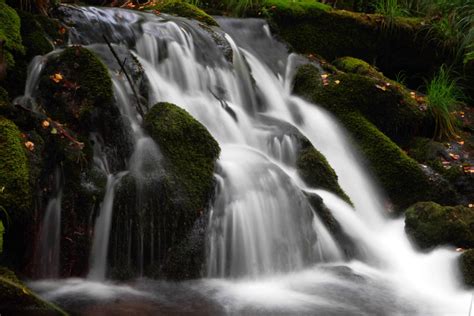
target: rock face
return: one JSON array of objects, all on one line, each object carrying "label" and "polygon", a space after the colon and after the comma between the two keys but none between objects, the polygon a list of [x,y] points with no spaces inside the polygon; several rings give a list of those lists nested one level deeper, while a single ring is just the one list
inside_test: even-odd
[{"label": "rock face", "polygon": [[450,207],[444,207],[432,202],[420,202],[407,209],[405,221],[405,229],[407,233],[420,248],[431,248],[440,245],[450,245],[465,248],[472,248],[474,245],[474,209],[462,206]]},{"label": "rock face", "polygon": [[[407,138],[405,131],[420,122],[418,110],[413,105],[404,103],[403,92],[398,91],[397,87],[381,85],[380,79],[349,73],[344,73],[336,71],[332,74],[326,72],[327,77],[323,80],[318,69],[310,65],[301,66],[296,75],[294,85],[294,92],[314,103],[322,106],[334,114],[349,132],[366,158],[367,167],[373,171],[383,188],[387,193],[396,209],[401,210],[418,201],[431,200],[446,204],[456,204],[456,194],[444,186],[437,186],[438,181],[433,181],[424,172],[418,163],[409,157],[388,137],[381,130],[401,142]],[[397,130],[404,131],[398,135]]]}]

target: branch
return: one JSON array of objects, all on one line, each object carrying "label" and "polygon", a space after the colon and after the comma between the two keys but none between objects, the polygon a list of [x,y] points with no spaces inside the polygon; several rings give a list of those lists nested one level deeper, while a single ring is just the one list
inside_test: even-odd
[{"label": "branch", "polygon": [[111,44],[105,35],[103,35],[103,37],[106,43],[113,55],[120,67],[123,73],[124,73],[129,84],[136,99],[137,103],[137,104],[136,108],[139,114],[144,118],[144,112],[141,106],[140,98],[139,98],[138,94],[135,89],[134,85],[123,64],[116,53]]}]

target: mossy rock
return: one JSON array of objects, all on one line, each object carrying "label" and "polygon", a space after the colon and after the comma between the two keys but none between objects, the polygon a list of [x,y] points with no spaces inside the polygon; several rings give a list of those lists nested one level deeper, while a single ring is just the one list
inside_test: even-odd
[{"label": "mossy rock", "polygon": [[169,167],[174,179],[183,189],[186,195],[189,199],[190,208],[195,211],[204,209],[208,203],[214,187],[213,174],[215,162],[219,155],[220,149],[218,144],[204,126],[194,119],[189,113],[175,105],[168,103],[159,103],[152,107],[145,117],[146,128],[152,137],[158,144],[169,165]]},{"label": "mossy rock", "polygon": [[91,118],[101,109],[105,109],[111,106],[113,99],[112,82],[107,69],[100,59],[92,51],[80,46],[75,46],[64,49],[59,55],[51,57],[46,66],[40,81],[39,92],[40,90],[40,104],[54,119],[64,123],[68,123],[72,126],[88,128],[91,123]]},{"label": "mossy rock", "polygon": [[312,187],[325,189],[339,196],[350,204],[350,199],[344,192],[339,185],[337,176],[335,172],[331,167],[325,157],[317,150],[312,145],[306,138],[301,143],[301,148],[298,154],[297,163],[297,169],[299,174],[306,184]]},{"label": "mossy rock", "polygon": [[275,31],[299,53],[308,54],[317,54],[328,60],[333,60],[339,57],[352,56],[362,59],[370,63],[376,62],[378,67],[393,79],[400,71],[404,71],[414,86],[424,83],[417,78],[418,74],[434,73],[445,62],[454,58],[446,51],[441,49],[436,42],[431,40],[434,35],[428,36],[427,29],[424,22],[418,19],[404,18],[396,18],[389,29],[383,15],[359,13],[333,9],[328,6],[312,1],[300,1],[268,0],[259,8],[259,13],[268,18],[271,25]]},{"label": "mossy rock", "polygon": [[156,10],[160,12],[178,16],[196,20],[206,24],[210,26],[218,26],[217,22],[212,17],[202,10],[194,5],[190,3],[180,0],[159,0],[156,4],[152,6],[146,7],[147,10]]},{"label": "mossy rock", "polygon": [[459,262],[460,268],[463,278],[465,284],[471,287],[474,287],[474,249],[470,249],[462,253],[461,257]]},{"label": "mossy rock", "polygon": [[8,92],[2,87],[0,87],[0,111],[2,111],[7,108],[10,104]]},{"label": "mossy rock", "polygon": [[379,72],[372,66],[368,63],[360,59],[352,57],[342,57],[333,61],[332,64],[344,72],[357,74],[385,80],[389,79],[384,78],[383,74]]},{"label": "mossy rock", "polygon": [[[318,69],[310,65],[301,66],[295,78],[294,92],[306,98],[315,104],[319,104],[334,114],[341,122],[355,140],[359,148],[368,162],[368,166],[373,172],[397,209],[401,210],[418,201],[435,200],[447,204],[456,203],[453,197],[453,192],[442,192],[446,188],[441,188],[431,181],[418,164],[404,153],[398,146],[363,115],[371,104],[374,106],[387,103],[389,99],[384,95],[385,91],[381,91],[370,81],[365,80],[366,77],[354,74],[337,74],[329,78],[329,83],[325,87],[322,83]],[[368,101],[368,98],[378,100],[374,104]],[[334,80],[340,80],[339,84]],[[392,118],[396,121],[400,118]]]},{"label": "mossy rock", "polygon": [[25,47],[26,51],[26,55],[27,61],[37,55],[44,55],[52,51],[54,48],[52,44],[47,37],[47,35],[41,24],[38,22],[35,15],[25,12],[21,12],[19,13],[21,20],[21,32],[23,43]]},{"label": "mossy rock", "polygon": [[3,117],[0,117],[0,164],[2,167],[0,174],[0,205],[5,209],[12,219],[17,220],[23,220],[28,216],[27,212],[30,211],[32,199],[29,184],[29,168],[28,161],[19,129],[13,122]]},{"label": "mossy rock", "polygon": [[13,56],[13,54],[24,54],[24,48],[22,44],[22,40],[20,32],[20,18],[15,10],[6,4],[4,0],[0,0],[0,41],[3,41],[6,54],[6,61],[9,66],[13,66],[15,63]]},{"label": "mossy rock", "polygon": [[[372,123],[399,145],[405,144],[414,136],[429,133],[432,127],[430,118],[421,108],[417,101],[411,97],[410,91],[403,86],[385,77],[371,66],[360,60],[353,58],[343,58],[335,61],[343,71],[351,71],[346,73],[333,68],[330,64],[324,63],[325,74],[325,84],[321,90],[329,98],[333,98],[335,102],[331,102],[335,108],[344,107],[351,111],[357,110],[361,113]],[[323,83],[320,74],[316,72],[314,67],[305,66],[301,69],[300,74],[304,73],[318,82]]]},{"label": "mossy rock", "polygon": [[67,315],[67,313],[51,303],[45,301],[40,298],[24,285],[16,276],[13,272],[6,268],[0,266],[0,313],[7,315]]},{"label": "mossy rock", "polygon": [[419,202],[407,209],[405,215],[405,230],[417,245],[422,248],[430,248],[441,245],[452,245],[457,247],[470,248],[474,247],[474,209],[462,206],[449,207],[445,207],[433,202]]}]

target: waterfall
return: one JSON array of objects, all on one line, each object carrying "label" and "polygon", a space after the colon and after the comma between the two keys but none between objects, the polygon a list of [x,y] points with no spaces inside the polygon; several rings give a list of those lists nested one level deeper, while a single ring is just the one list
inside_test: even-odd
[{"label": "waterfall", "polygon": [[[443,311],[465,311],[460,305],[467,297],[452,274],[458,256],[449,249],[436,249],[429,255],[416,252],[404,234],[402,220],[392,220],[385,216],[384,197],[359,163],[358,154],[351,144],[350,137],[331,115],[318,106],[291,94],[292,75],[302,58],[288,53],[287,48],[272,37],[265,22],[258,20],[217,19],[221,27],[210,31],[184,19],[116,9],[72,8],[74,27],[71,32],[71,43],[86,45],[97,53],[111,69],[116,100],[123,117],[130,127],[135,149],[128,162],[126,171],[111,173],[102,155],[95,155],[108,180],[105,197],[95,224],[89,278],[103,280],[106,274],[108,246],[115,188],[125,174],[136,179],[138,219],[143,211],[140,193],[148,184],[161,176],[161,153],[158,146],[142,130],[142,120],[132,105],[128,83],[115,74],[110,57],[100,35],[107,34],[115,48],[132,53],[141,64],[146,78],[148,108],[161,101],[174,103],[187,111],[206,127],[222,148],[215,172],[217,191],[209,213],[207,268],[207,278],[198,283],[223,311],[254,314],[273,306],[273,312],[285,313],[358,314],[430,314],[436,307]],[[296,159],[299,148],[298,137],[306,137],[314,147],[323,153],[338,175],[340,185],[353,202],[353,208],[330,192],[308,187],[298,175]],[[337,239],[327,227],[308,197],[309,193],[319,195],[341,228],[362,251],[362,255],[355,258],[346,257]],[[140,230],[137,244],[128,237],[126,247],[130,265],[132,253],[137,250],[139,267],[142,272],[144,253],[148,251],[152,260],[160,255],[152,245],[160,243],[151,234],[149,250],[144,243],[147,238],[142,222],[124,222],[127,237],[137,224]],[[198,292],[194,285],[182,284],[180,290]],[[215,36],[226,40],[225,48],[215,43]],[[159,290],[170,291],[165,285]]]},{"label": "waterfall", "polygon": [[61,208],[63,185],[63,181],[60,169],[56,168],[54,175],[54,190],[48,202],[41,226],[40,230],[40,234],[38,242],[39,246],[39,258],[37,258],[39,269],[39,277],[46,278],[58,278],[60,274],[60,256],[61,222]]}]

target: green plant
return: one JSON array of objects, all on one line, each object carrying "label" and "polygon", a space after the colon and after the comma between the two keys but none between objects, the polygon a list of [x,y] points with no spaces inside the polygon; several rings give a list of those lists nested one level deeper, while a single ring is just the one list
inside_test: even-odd
[{"label": "green plant", "polygon": [[435,76],[427,84],[426,89],[428,104],[428,108],[435,121],[435,130],[433,138],[440,140],[445,139],[450,139],[456,136],[458,132],[457,120],[453,113],[453,112],[460,103],[463,96],[462,92],[457,84],[457,80],[452,78],[450,70],[444,65],[443,65]]},{"label": "green plant", "polygon": [[254,7],[258,6],[264,2],[265,1],[259,0],[223,0],[223,2],[226,6],[229,11],[235,15],[239,16],[244,15],[245,12]]},{"label": "green plant", "polygon": [[384,15],[385,19],[388,24],[392,24],[395,18],[400,17],[406,16],[408,15],[408,11],[399,3],[399,0],[378,0],[375,4],[375,11],[376,13]]}]

